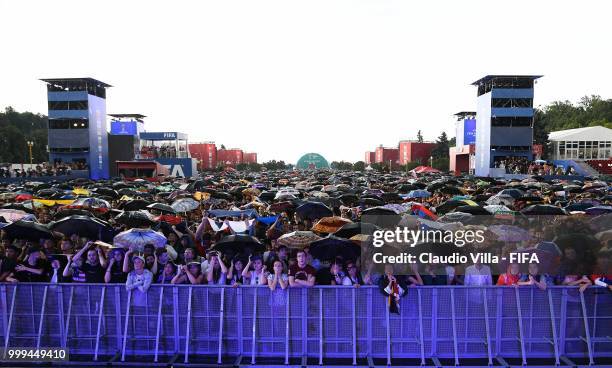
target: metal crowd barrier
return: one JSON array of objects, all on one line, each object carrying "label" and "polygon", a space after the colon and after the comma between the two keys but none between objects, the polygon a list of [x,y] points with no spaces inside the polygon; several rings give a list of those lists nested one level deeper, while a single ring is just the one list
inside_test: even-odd
[{"label": "metal crowd barrier", "polygon": [[168,360],[185,363],[206,357],[215,365],[232,361],[256,364],[262,359],[276,358],[283,365],[297,358],[327,365],[327,359],[344,359],[354,365],[364,359],[376,359],[390,366],[394,359],[412,358],[423,364],[433,360],[439,366],[440,358],[460,366],[462,359],[477,358],[491,364],[504,364],[506,359],[513,359],[523,365],[531,359],[549,359],[552,364],[573,364],[572,358],[596,365],[596,359],[612,359],[612,294],[602,288],[589,288],[583,293],[572,287],[551,287],[544,291],[530,287],[411,287],[401,299],[399,315],[388,313],[387,300],[376,287],[318,287],[270,291],[267,287],[238,287],[171,285],[153,285],[146,294],[137,291],[127,292],[123,284],[61,284],[24,283],[20,284],[0,284],[0,319],[2,347],[64,347],[73,355],[86,355],[93,361],[114,360],[120,362],[134,360],[154,363]]}]

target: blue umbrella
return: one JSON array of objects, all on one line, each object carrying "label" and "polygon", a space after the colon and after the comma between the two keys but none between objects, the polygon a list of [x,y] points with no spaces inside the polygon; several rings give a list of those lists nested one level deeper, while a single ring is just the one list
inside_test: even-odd
[{"label": "blue umbrella", "polygon": [[407,198],[427,198],[431,196],[431,193],[425,190],[421,190],[423,189],[419,190],[413,190],[408,193]]},{"label": "blue umbrella", "polygon": [[157,248],[161,248],[165,246],[167,241],[166,237],[162,233],[149,229],[141,229],[133,228],[116,235],[113,240],[113,245],[121,247],[128,248],[132,246],[138,251],[143,251],[146,244],[152,244]]},{"label": "blue umbrella", "polygon": [[595,216],[610,213],[612,213],[612,206],[597,206],[586,209],[585,212],[588,215],[593,215]]}]

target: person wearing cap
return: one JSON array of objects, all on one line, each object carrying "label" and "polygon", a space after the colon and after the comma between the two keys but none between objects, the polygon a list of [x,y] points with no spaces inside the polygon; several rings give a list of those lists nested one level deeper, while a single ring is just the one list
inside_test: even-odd
[{"label": "person wearing cap", "polygon": [[128,274],[126,284],[126,290],[131,291],[135,289],[143,293],[147,292],[153,280],[153,276],[151,272],[145,268],[145,258],[139,254],[132,257],[132,261],[135,268]]}]

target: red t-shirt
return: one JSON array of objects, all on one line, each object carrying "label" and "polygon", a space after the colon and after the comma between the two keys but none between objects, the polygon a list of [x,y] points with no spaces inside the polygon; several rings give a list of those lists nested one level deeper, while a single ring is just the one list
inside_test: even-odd
[{"label": "red t-shirt", "polygon": [[313,267],[309,265],[305,265],[305,267],[304,268],[300,268],[297,264],[294,264],[294,265],[290,267],[288,276],[290,277],[292,276],[297,280],[301,280],[306,281],[308,280],[308,276],[311,275],[314,277],[316,271]]},{"label": "red t-shirt", "polygon": [[511,274],[506,273],[499,276],[497,283],[498,286],[509,286],[516,285],[518,282],[520,278],[519,274],[515,275],[511,275]]}]

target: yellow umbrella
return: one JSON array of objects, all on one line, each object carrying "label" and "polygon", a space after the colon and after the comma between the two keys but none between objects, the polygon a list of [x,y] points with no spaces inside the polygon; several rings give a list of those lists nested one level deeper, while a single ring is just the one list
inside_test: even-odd
[{"label": "yellow umbrella", "polygon": [[76,188],[71,192],[76,195],[82,195],[89,196],[90,194],[91,193],[87,190],[83,188]]}]

